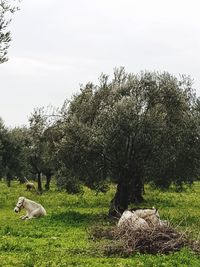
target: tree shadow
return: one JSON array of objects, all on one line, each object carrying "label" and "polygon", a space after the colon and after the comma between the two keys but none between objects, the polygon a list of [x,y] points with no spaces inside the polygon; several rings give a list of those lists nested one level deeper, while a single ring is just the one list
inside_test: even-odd
[{"label": "tree shadow", "polygon": [[52,224],[63,224],[67,226],[76,226],[74,227],[81,226],[86,226],[98,223],[99,222],[104,223],[109,221],[107,214],[103,213],[96,214],[90,213],[82,213],[74,211],[67,211],[59,213],[54,213],[48,216],[51,223]]},{"label": "tree shadow", "polygon": [[157,208],[165,207],[172,208],[177,206],[177,204],[175,203],[173,199],[165,199],[153,198],[152,196],[152,198],[147,201],[147,202],[149,206],[153,206]]}]

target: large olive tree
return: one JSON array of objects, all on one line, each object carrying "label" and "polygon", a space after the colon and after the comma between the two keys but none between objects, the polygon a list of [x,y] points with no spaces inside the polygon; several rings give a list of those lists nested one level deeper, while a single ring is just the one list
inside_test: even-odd
[{"label": "large olive tree", "polygon": [[64,110],[63,129],[63,137],[60,143],[59,158],[65,167],[66,171],[92,188],[98,188],[104,181],[109,180],[117,184],[116,192],[111,202],[110,214],[115,216],[127,208],[130,203],[141,202],[143,198],[143,189],[145,181],[152,182],[159,186],[167,187],[172,183],[180,185],[184,182],[192,181],[198,177],[198,169],[195,164],[200,159],[196,150],[199,134],[194,117],[195,98],[189,78],[183,77],[179,79],[167,73],[144,72],[138,75],[128,74],[123,68],[115,70],[113,80],[109,81],[107,76],[101,75],[99,85],[88,84],[82,88],[80,94],[76,95]]}]

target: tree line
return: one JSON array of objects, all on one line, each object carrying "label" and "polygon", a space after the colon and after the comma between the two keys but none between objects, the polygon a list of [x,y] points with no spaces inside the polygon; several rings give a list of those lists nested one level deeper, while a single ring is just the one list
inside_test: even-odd
[{"label": "tree line", "polygon": [[43,173],[46,178],[45,190],[48,190],[52,176],[56,177],[58,187],[65,189],[70,193],[80,192],[83,184],[94,190],[105,192],[111,183],[116,185],[116,191],[110,205],[109,214],[115,216],[128,208],[129,204],[143,201],[145,182],[160,188],[166,189],[173,185],[180,190],[184,184],[190,185],[199,178],[200,162],[199,154],[200,136],[200,100],[196,97],[190,77],[182,76],[179,79],[168,73],[144,72],[137,74],[127,73],[124,68],[119,68],[114,71],[113,79],[109,79],[108,75],[101,75],[97,85],[90,83],[80,87],[80,92],[72,97],[71,101],[65,101],[64,105],[58,110],[38,108],[30,115],[28,127],[9,129],[5,127],[3,121],[0,122],[0,177],[6,177],[7,184],[16,177],[23,183],[23,176],[32,177],[37,177],[38,190],[43,191],[41,179]]},{"label": "tree line", "polygon": [[[138,74],[126,73],[124,68],[115,69],[112,80],[106,75],[101,75],[98,84],[89,83],[81,87],[79,93],[73,96],[72,101],[66,101],[60,110],[49,110],[42,108],[37,108],[30,116],[28,126],[8,129],[1,118],[0,123],[0,177],[5,178],[9,187],[14,178],[24,183],[24,177],[33,178],[37,177],[38,190],[42,192],[42,174],[46,177],[45,189],[49,190],[52,177],[56,177],[58,187],[65,189],[70,193],[76,193],[81,191],[83,184],[94,190],[105,192],[111,183],[116,184],[116,192],[110,204],[109,215],[116,216],[128,208],[129,204],[143,201],[145,183],[167,190],[172,184],[180,191],[184,184],[189,185],[200,178],[200,160],[199,156],[200,136],[200,101],[195,94],[190,77],[184,76],[176,77],[166,72],[162,73],[154,72],[142,72]],[[7,54],[11,39],[11,35],[8,26],[11,20],[9,16],[18,10],[14,0],[1,0],[0,5],[0,64],[8,60]]]}]

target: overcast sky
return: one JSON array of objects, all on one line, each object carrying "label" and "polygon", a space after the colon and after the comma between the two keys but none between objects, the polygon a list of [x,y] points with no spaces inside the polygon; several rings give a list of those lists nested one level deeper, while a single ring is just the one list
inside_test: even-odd
[{"label": "overcast sky", "polygon": [[73,94],[78,92],[80,84],[90,81],[97,82],[98,78],[102,72],[111,75],[114,67],[124,66],[128,72],[138,73],[142,70],[159,71],[167,71],[177,76],[181,74],[189,74],[194,80],[194,86],[200,96],[200,0],[194,0],[82,0],[23,0],[20,5],[21,10],[15,14],[11,23],[12,41],[9,51],[9,62],[0,65],[0,115],[7,126],[20,126],[28,123],[28,118],[35,107],[52,105],[57,107],[61,106],[66,98],[70,99]]}]

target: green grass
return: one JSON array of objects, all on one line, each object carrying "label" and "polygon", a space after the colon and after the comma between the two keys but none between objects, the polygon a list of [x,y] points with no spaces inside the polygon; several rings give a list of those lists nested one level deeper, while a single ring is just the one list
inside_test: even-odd
[{"label": "green grass", "polygon": [[[26,191],[24,186],[14,182],[11,188],[0,182],[0,266],[25,266],[29,267],[58,266],[124,266],[169,267],[183,266],[200,267],[200,258],[187,248],[182,249],[180,252],[173,253],[169,255],[144,255],[137,253],[128,258],[123,258],[115,256],[111,257],[104,256],[101,252],[101,243],[92,241],[89,237],[88,232],[93,225],[109,225],[110,223],[106,216],[108,211],[109,203],[114,193],[113,187],[107,194],[98,194],[96,197],[95,193],[86,188],[83,195],[69,195],[63,192],[59,192],[54,189],[47,193],[40,195]],[[200,228],[200,183],[196,183],[193,188],[181,193],[173,192],[164,192],[147,188],[145,198],[148,202],[141,206],[154,206],[158,208],[162,219],[168,219],[175,225],[179,224],[181,230],[189,229],[193,237],[197,238]],[[28,221],[21,221],[18,214],[14,213],[13,209],[19,196],[25,196],[42,204],[46,208],[48,215],[45,217]]]}]

